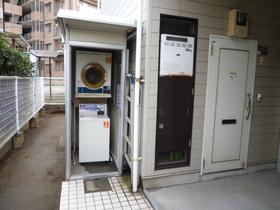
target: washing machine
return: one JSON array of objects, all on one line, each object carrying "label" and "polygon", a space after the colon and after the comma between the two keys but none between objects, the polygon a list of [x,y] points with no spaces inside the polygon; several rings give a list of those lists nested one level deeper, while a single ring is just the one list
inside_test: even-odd
[{"label": "washing machine", "polygon": [[97,95],[97,96],[101,94],[105,97],[111,97],[111,77],[112,57],[111,53],[96,52],[86,51],[76,51],[76,94],[80,95],[85,94],[91,94],[92,96]]},{"label": "washing machine", "polygon": [[79,163],[81,163],[109,161],[109,149],[110,143],[109,145],[110,139],[109,137],[110,133],[110,119],[107,115],[106,104],[79,104]]}]

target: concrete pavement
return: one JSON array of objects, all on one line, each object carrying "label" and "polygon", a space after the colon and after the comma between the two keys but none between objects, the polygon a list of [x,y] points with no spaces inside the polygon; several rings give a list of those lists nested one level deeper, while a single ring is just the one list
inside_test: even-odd
[{"label": "concrete pavement", "polygon": [[154,205],[155,209],[166,210],[189,210],[187,209],[194,210],[212,209],[219,210],[260,210],[269,209],[273,210],[280,209],[280,173],[274,170],[245,175],[232,177],[209,181],[162,188],[150,189],[147,190],[147,194],[150,200]]}]

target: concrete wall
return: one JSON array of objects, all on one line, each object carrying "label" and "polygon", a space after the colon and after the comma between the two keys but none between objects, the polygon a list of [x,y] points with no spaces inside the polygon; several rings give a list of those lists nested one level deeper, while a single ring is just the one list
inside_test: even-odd
[{"label": "concrete wall", "polygon": [[23,146],[24,142],[24,132],[27,130],[31,128],[36,128],[38,125],[38,120],[39,116],[41,117],[45,116],[45,109],[42,109],[33,117],[22,127],[21,128],[19,132],[17,133],[3,145],[0,149],[0,160],[13,148],[20,148]]}]

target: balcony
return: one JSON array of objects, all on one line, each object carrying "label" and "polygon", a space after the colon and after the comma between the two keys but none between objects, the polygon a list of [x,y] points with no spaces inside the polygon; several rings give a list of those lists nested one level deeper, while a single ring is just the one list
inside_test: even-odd
[{"label": "balcony", "polygon": [[20,6],[14,5],[16,4],[4,2],[4,13],[7,14],[11,14],[15,15],[22,16],[22,7]]},{"label": "balcony", "polygon": [[30,42],[31,41],[36,40],[40,40],[44,39],[44,33],[42,32],[36,31],[34,31],[30,33],[23,34],[24,38]]},{"label": "balcony", "polygon": [[25,33],[27,34],[23,34],[23,37],[27,40],[31,40],[32,38],[32,34],[30,33]]},{"label": "balcony", "polygon": [[26,4],[24,3],[31,1],[29,0],[20,0],[20,5]]},{"label": "balcony", "polygon": [[62,34],[60,28],[56,25],[54,28],[54,39],[57,40],[61,40],[62,38]]},{"label": "balcony", "polygon": [[30,13],[28,14],[27,14],[21,17],[21,21],[24,22],[31,20],[31,13]]},{"label": "balcony", "polygon": [[27,21],[33,21],[43,19],[43,15],[41,14],[40,13],[40,12],[35,11],[30,13],[24,15],[24,16],[21,17],[21,20],[23,25],[28,24],[28,25],[31,23]]},{"label": "balcony", "polygon": [[6,30],[3,30],[7,33],[16,34],[22,34],[22,26],[18,24],[7,22],[4,23],[4,29]]}]

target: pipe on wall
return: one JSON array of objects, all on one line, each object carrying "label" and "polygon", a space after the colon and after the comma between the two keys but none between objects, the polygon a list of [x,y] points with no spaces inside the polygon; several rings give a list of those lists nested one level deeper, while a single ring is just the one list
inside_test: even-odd
[{"label": "pipe on wall", "polygon": [[141,55],[142,33],[142,0],[138,0],[137,9],[138,9],[137,22],[136,46],[136,52],[135,73],[135,87],[134,108],[134,122],[133,143],[133,152],[132,169],[133,167],[132,174],[132,187],[133,192],[137,192],[138,188],[139,178],[139,125],[140,95],[140,84],[141,78],[140,80],[141,62]]}]

